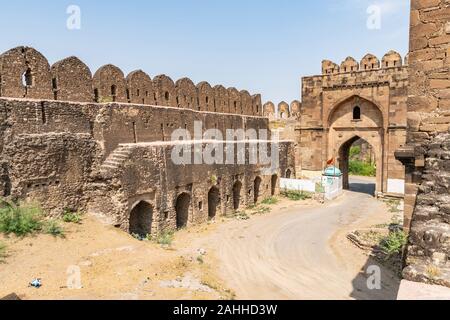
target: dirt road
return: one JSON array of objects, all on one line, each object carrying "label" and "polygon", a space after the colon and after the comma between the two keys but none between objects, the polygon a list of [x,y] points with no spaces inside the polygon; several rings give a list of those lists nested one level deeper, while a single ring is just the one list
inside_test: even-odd
[{"label": "dirt road", "polygon": [[[236,223],[223,225],[214,242],[221,267],[220,271],[223,279],[227,279],[227,285],[235,292],[238,299],[396,299],[399,281],[393,273],[382,268],[383,289],[371,291],[367,287],[367,278],[364,273],[369,265],[378,265],[351,245],[345,237],[348,231],[361,226],[368,226],[389,221],[385,205],[367,194],[352,192],[348,192],[334,204],[321,207],[299,207],[291,205],[272,215],[256,218],[246,223]],[[360,192],[370,190],[366,180],[359,180],[355,186]]]}]

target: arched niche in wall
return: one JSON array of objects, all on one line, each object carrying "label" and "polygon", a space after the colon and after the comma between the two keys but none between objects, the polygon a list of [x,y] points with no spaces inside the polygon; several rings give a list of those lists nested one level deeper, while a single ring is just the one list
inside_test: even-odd
[{"label": "arched niche in wall", "polygon": [[243,114],[243,111],[241,101],[241,97],[240,93],[236,88],[232,87],[228,89],[227,89],[229,97],[229,112],[233,114]]},{"label": "arched niche in wall", "polygon": [[229,94],[227,89],[221,85],[218,85],[214,87],[214,88],[215,101],[217,112],[228,113],[230,112],[229,105]]},{"label": "arched niche in wall", "polygon": [[340,72],[346,73],[349,72],[354,72],[359,70],[359,63],[352,57],[347,57],[341,64],[340,68]]},{"label": "arched niche in wall", "polygon": [[249,92],[245,90],[243,90],[240,92],[241,102],[241,108],[244,115],[253,115],[252,106],[253,108],[253,103],[252,98]]},{"label": "arched niche in wall", "polygon": [[83,102],[92,102],[94,98],[92,74],[88,66],[76,57],[70,57],[57,62],[51,67],[52,81],[52,87],[55,100]]},{"label": "arched niche in wall", "polygon": [[175,85],[177,97],[177,103],[178,107],[188,109],[197,110],[201,110],[199,105],[197,89],[193,82],[188,78],[182,78],[177,81]]},{"label": "arched niche in wall", "polygon": [[273,119],[275,115],[275,107],[274,103],[269,101],[270,102],[266,102],[263,107],[263,116],[268,118]]},{"label": "arched niche in wall", "polygon": [[165,75],[157,75],[153,80],[153,84],[155,92],[155,96],[157,105],[162,106],[178,107],[176,99],[176,94],[175,85],[172,79]]},{"label": "arched niche in wall", "polygon": [[278,106],[278,118],[284,120],[290,118],[290,113],[289,106],[286,102],[282,101],[284,102],[280,102]]},{"label": "arched niche in wall", "polygon": [[152,81],[149,75],[141,70],[137,70],[132,72],[128,75],[126,79],[127,87],[127,100],[132,103],[137,104],[154,105],[156,104],[154,91]]},{"label": "arched niche in wall", "polygon": [[256,116],[261,116],[263,112],[262,101],[261,95],[259,94],[257,94],[252,96],[253,111],[253,115]]},{"label": "arched niche in wall", "polygon": [[290,107],[291,113],[291,118],[293,118],[297,120],[300,120],[301,114],[301,102],[297,100],[293,100]]},{"label": "arched niche in wall", "polygon": [[380,67],[380,62],[378,58],[372,54],[368,54],[364,56],[360,63],[360,70],[363,71],[367,71],[377,69],[381,68]]},{"label": "arched niche in wall", "polygon": [[126,103],[128,102],[126,92],[126,83],[123,72],[122,73],[121,69],[111,64],[100,67],[93,77],[94,97],[95,101],[99,103],[108,103],[113,102]]},{"label": "arched niche in wall", "polygon": [[383,56],[382,61],[382,67],[384,68],[388,68],[401,67],[403,64],[403,60],[400,54],[397,52],[391,50],[386,54]]},{"label": "arched niche in wall", "polygon": [[219,108],[215,100],[215,94],[214,90],[208,82],[200,82],[197,86],[198,98],[200,109],[201,111],[218,112]]},{"label": "arched niche in wall", "polygon": [[1,89],[2,96],[18,98],[45,99],[53,99],[51,74],[50,71],[50,66],[46,58],[39,52],[33,48],[27,47],[17,47],[4,53],[0,57],[0,73],[2,77],[2,82]]}]

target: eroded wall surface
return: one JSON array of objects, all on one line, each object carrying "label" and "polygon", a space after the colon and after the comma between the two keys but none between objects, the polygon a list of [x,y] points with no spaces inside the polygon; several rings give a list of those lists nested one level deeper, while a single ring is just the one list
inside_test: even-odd
[{"label": "eroded wall surface", "polygon": [[449,222],[450,166],[450,147],[449,142],[450,110],[450,9],[447,0],[412,0],[411,15],[409,68],[410,85],[408,89],[408,129],[407,146],[397,151],[397,156],[406,166],[405,228],[410,229],[410,236],[404,275],[406,279],[450,286],[450,229]]}]

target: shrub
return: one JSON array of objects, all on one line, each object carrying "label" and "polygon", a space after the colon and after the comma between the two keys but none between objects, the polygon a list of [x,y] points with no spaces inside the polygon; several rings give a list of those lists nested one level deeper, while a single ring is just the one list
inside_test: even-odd
[{"label": "shrub", "polygon": [[67,210],[63,213],[63,218],[62,216],[63,221],[67,223],[71,223],[80,224],[82,220],[82,216],[81,214],[77,212],[74,212]]},{"label": "shrub", "polygon": [[291,191],[287,190],[282,193],[282,194],[287,198],[294,201],[302,201],[313,198],[312,197],[312,195],[310,193],[302,191]]},{"label": "shrub", "polygon": [[372,164],[357,160],[353,160],[349,162],[349,173],[353,175],[365,176],[370,177],[375,177],[376,175],[376,167]]},{"label": "shrub", "polygon": [[397,231],[395,232],[391,232],[388,237],[385,238],[381,241],[380,246],[383,251],[386,255],[391,256],[395,254],[400,254],[403,250],[407,243],[407,236],[405,232],[401,231]]},{"label": "shrub", "polygon": [[359,157],[361,153],[361,147],[359,146],[354,146],[350,148],[350,159],[354,159]]},{"label": "shrub", "polygon": [[60,237],[64,238],[65,236],[63,228],[62,228],[56,220],[51,219],[51,220],[46,221],[44,228],[44,232],[55,237]]},{"label": "shrub", "polygon": [[0,205],[0,232],[7,234],[13,233],[17,236],[21,237],[41,231],[43,227],[42,217],[43,215],[42,211],[39,207],[28,204],[21,204],[17,205],[10,202],[2,202]]},{"label": "shrub", "polygon": [[275,197],[270,197],[262,201],[262,204],[267,205],[274,205],[278,203],[278,199]]},{"label": "shrub", "polygon": [[174,239],[174,233],[172,232],[164,232],[160,234],[156,240],[157,243],[161,245],[163,245],[170,246],[172,243]]}]

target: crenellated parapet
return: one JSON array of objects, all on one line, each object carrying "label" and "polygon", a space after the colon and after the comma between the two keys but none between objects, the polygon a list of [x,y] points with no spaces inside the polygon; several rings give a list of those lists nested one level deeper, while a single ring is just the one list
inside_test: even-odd
[{"label": "crenellated parapet", "polygon": [[299,120],[300,118],[301,106],[301,102],[297,100],[293,100],[290,105],[284,101],[280,102],[276,107],[274,103],[270,101],[265,103],[263,107],[263,116],[267,117],[272,120],[277,121],[284,121]]},{"label": "crenellated parapet", "polygon": [[322,75],[332,75],[345,73],[362,72],[372,71],[376,70],[392,68],[397,68],[408,65],[408,57],[406,56],[404,61],[400,54],[392,50],[383,56],[381,61],[374,55],[369,53],[364,56],[360,62],[352,57],[347,57],[340,65],[332,61],[328,60],[322,60]]},{"label": "crenellated parapet", "polygon": [[166,75],[159,75],[152,78],[142,70],[133,71],[126,77],[120,68],[111,64],[104,65],[93,74],[87,65],[75,57],[70,57],[57,62],[51,67],[43,55],[33,48],[27,47],[17,47],[0,55],[0,97],[50,100],[76,102],[112,103],[110,102],[163,106],[209,112],[228,113],[251,116],[262,116],[261,95],[252,95],[247,91],[234,88],[226,88],[220,85],[212,86],[207,82],[201,82],[197,85],[188,78],[183,78],[175,82]]}]

